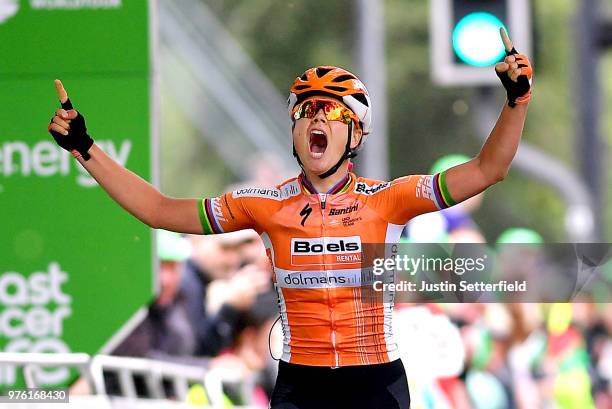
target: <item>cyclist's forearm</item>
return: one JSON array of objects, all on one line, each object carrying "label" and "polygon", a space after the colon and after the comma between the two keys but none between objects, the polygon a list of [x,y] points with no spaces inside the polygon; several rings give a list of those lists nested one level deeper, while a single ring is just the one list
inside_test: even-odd
[{"label": "cyclist's forearm", "polygon": [[482,148],[478,156],[480,169],[484,176],[491,184],[504,179],[510,169],[511,163],[515,156],[520,142],[527,113],[528,104],[518,105],[512,108],[505,104],[501,114],[496,124]]},{"label": "cyclist's forearm", "polygon": [[86,161],[81,158],[77,159],[97,182],[109,195],[114,200],[131,214],[146,224],[152,227],[158,227],[158,211],[164,196],[153,186],[137,175],[116,162],[100,149],[97,145],[93,144],[89,151],[91,158]]}]

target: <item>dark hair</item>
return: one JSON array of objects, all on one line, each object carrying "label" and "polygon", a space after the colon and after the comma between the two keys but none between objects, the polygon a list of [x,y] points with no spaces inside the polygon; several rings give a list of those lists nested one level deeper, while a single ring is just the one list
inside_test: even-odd
[{"label": "dark hair", "polygon": [[259,328],[271,319],[275,318],[279,315],[277,304],[278,303],[276,293],[272,290],[269,291],[258,295],[254,303],[250,309],[241,313],[237,323],[237,334],[247,328]]}]

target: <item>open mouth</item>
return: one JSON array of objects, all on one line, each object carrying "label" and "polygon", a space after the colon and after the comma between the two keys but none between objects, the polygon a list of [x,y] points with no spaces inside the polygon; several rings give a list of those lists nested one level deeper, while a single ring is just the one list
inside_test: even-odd
[{"label": "open mouth", "polygon": [[311,155],[315,158],[319,158],[322,157],[327,147],[327,136],[324,131],[318,130],[312,130],[310,133],[309,146]]}]

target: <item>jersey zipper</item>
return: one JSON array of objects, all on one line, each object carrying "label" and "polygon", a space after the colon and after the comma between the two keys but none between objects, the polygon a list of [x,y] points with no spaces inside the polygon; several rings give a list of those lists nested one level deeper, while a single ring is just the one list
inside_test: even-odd
[{"label": "jersey zipper", "polygon": [[[335,365],[333,368],[339,368],[339,354],[337,350],[336,339],[336,330],[334,316],[334,308],[331,301],[330,289],[328,286],[327,290],[328,305],[330,317],[331,331],[331,341],[334,354],[335,358]],[[326,246],[326,234],[325,229],[326,223],[325,214],[326,202],[328,194],[326,193],[319,193],[320,203],[322,218],[322,235],[323,245]],[[328,275],[327,268],[325,263],[323,263],[324,268],[326,272],[326,275]]]}]

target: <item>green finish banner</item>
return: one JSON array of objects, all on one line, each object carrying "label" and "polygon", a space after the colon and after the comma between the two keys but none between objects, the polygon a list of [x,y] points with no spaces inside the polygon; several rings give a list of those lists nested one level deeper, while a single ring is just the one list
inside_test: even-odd
[{"label": "green finish banner", "polygon": [[[151,230],[115,204],[71,155],[57,146],[47,131],[47,125],[59,105],[53,82],[57,78],[62,80],[76,109],[86,116],[89,133],[106,153],[147,180],[153,179],[154,126],[151,120],[152,72],[150,4],[145,0],[0,0],[0,105],[0,190],[0,350],[7,352],[82,352],[94,354],[108,348],[110,339],[154,296],[155,280]],[[38,382],[49,385],[67,384],[75,375],[64,367],[37,371]],[[15,367],[0,367],[0,388],[21,384],[22,380]]]}]

